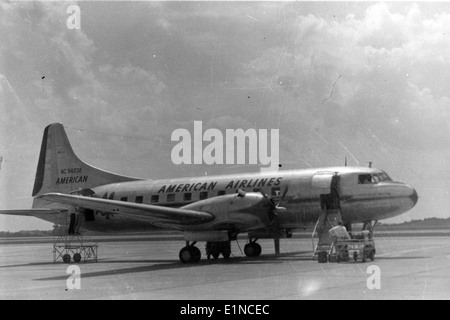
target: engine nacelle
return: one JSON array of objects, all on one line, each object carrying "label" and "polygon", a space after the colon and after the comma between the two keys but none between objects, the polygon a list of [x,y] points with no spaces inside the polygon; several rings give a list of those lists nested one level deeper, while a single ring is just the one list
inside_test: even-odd
[{"label": "engine nacelle", "polygon": [[269,222],[268,213],[270,209],[262,194],[251,192],[243,194],[233,194],[225,195],[203,200],[185,206],[182,208],[186,209],[202,211],[210,213],[214,215],[216,221],[221,220],[225,221],[236,218],[241,217],[240,213],[250,214],[262,221],[266,223]]}]

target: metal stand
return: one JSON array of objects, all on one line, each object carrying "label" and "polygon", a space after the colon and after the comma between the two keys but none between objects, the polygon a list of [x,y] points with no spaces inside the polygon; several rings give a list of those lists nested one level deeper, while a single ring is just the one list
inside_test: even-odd
[{"label": "metal stand", "polygon": [[82,261],[84,263],[91,260],[97,263],[98,259],[98,245],[95,243],[85,243],[82,235],[69,235],[67,227],[55,225],[53,232],[53,264],[61,260],[65,263],[69,263],[73,262],[78,263]]}]

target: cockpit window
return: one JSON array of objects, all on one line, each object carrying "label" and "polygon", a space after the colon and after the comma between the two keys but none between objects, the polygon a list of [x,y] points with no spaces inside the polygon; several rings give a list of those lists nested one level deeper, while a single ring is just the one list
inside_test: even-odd
[{"label": "cockpit window", "polygon": [[372,176],[369,174],[362,174],[358,176],[358,183],[361,184],[368,184],[372,183]]},{"label": "cockpit window", "polygon": [[381,173],[369,174],[362,174],[358,176],[358,183],[361,184],[377,184],[381,182],[390,181],[391,181],[391,179],[386,173],[382,172]]},{"label": "cockpit window", "polygon": [[384,172],[382,172],[376,175],[379,177],[380,181],[380,182],[387,181],[392,181],[392,179]]}]

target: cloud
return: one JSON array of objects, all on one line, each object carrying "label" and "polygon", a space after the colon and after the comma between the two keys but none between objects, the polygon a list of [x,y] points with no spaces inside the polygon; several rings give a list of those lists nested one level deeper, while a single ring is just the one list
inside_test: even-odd
[{"label": "cloud", "polygon": [[[345,155],[365,166],[366,159],[395,172],[406,180],[423,165],[422,160],[406,160],[403,166],[397,159],[412,159],[415,152],[429,161],[427,154],[445,154],[449,144],[449,93],[450,20],[448,6],[444,4],[432,8],[426,4],[382,3],[322,3],[158,2],[80,2],[82,18],[81,30],[68,30],[66,24],[68,2],[2,2],[0,6],[0,104],[3,114],[1,128],[16,143],[0,140],[10,154],[4,157],[26,168],[27,174],[20,174],[20,181],[28,181],[25,187],[11,182],[5,204],[12,203],[14,194],[30,194],[36,164],[27,158],[37,157],[43,127],[52,122],[60,122],[65,125],[75,148],[82,158],[97,166],[126,174],[158,178],[227,172],[228,167],[178,167],[170,164],[171,132],[178,128],[191,128],[194,120],[203,120],[205,128],[280,128],[280,161],[285,169],[342,164]],[[19,178],[15,170],[8,181]],[[18,127],[17,123],[24,123],[28,131]],[[439,161],[439,171],[446,165]]]},{"label": "cloud", "polygon": [[[2,180],[2,206],[11,207],[17,206],[16,197],[30,195],[36,163],[25,163],[25,159],[37,159],[41,136],[35,134],[41,132],[46,125],[53,122],[60,122],[70,128],[78,128],[101,132],[117,133],[113,138],[103,135],[96,142],[104,148],[96,148],[84,143],[80,152],[90,151],[92,159],[104,160],[103,154],[115,153],[115,148],[109,143],[120,134],[125,136],[134,129],[134,134],[143,134],[143,128],[151,128],[145,132],[149,138],[158,131],[157,126],[153,126],[155,120],[162,120],[159,116],[164,111],[156,112],[158,108],[162,109],[165,104],[160,98],[164,94],[165,86],[156,75],[126,61],[104,63],[97,62],[98,48],[93,41],[83,30],[69,30],[65,25],[67,17],[66,9],[71,3],[51,2],[24,2],[11,4],[2,4],[0,24],[1,53],[0,68],[0,105],[3,116],[1,121],[2,137],[1,143],[3,156],[10,163],[4,166],[6,178]],[[21,166],[28,175],[26,186],[15,183]],[[5,181],[10,187],[6,188]]]},{"label": "cloud", "polygon": [[[273,108],[284,109],[286,114],[296,114],[303,120],[322,119],[322,129],[333,127],[346,131],[339,122],[355,123],[362,128],[366,127],[380,134],[386,140],[390,137],[393,145],[398,146],[399,137],[408,138],[414,148],[429,146],[426,142],[435,135],[442,136],[448,135],[448,126],[435,127],[436,132],[430,132],[424,123],[433,124],[438,118],[444,122],[450,120],[447,113],[437,109],[444,102],[432,103],[432,101],[448,101],[447,93],[442,87],[448,77],[445,71],[449,66],[449,62],[441,56],[450,48],[450,38],[443,37],[448,27],[447,14],[442,14],[429,19],[422,17],[419,7],[415,5],[410,7],[405,14],[391,12],[388,5],[382,3],[369,6],[361,19],[351,15],[340,21],[328,21],[323,18],[311,14],[298,17],[291,23],[297,34],[294,46],[270,48],[245,66],[245,77],[239,79],[239,85],[247,84],[254,88],[262,88],[264,83],[269,96],[277,97],[272,104]],[[428,116],[416,112],[414,106],[421,103]],[[405,134],[405,127],[414,129]],[[396,119],[401,119],[404,125],[399,125]],[[284,102],[280,103],[281,96]]]}]

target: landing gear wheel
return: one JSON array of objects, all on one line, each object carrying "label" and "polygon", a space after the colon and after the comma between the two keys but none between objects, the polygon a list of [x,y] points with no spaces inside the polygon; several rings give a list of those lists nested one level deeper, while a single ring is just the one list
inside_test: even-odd
[{"label": "landing gear wheel", "polygon": [[201,257],[201,253],[199,249],[197,247],[193,246],[188,246],[181,249],[179,255],[180,260],[182,263],[186,263],[199,262],[199,261]]},{"label": "landing gear wheel", "polygon": [[261,252],[262,252],[262,248],[261,247],[258,243],[254,243],[256,250],[256,255],[254,256],[260,256]]},{"label": "landing gear wheel", "polygon": [[230,242],[228,241],[220,241],[218,242],[207,242],[206,249],[206,254],[211,256],[215,259],[218,259],[221,253],[225,257],[223,258],[227,258],[229,257],[231,253],[231,249]]},{"label": "landing gear wheel", "polygon": [[218,259],[220,255],[220,253],[213,253],[212,255],[214,259]]},{"label": "landing gear wheel", "polygon": [[357,262],[358,257],[358,253],[355,251],[353,254],[353,258],[354,262]]},{"label": "landing gear wheel", "polygon": [[254,256],[254,252],[255,250],[253,246],[253,243],[249,243],[244,246],[244,252],[247,257],[251,257]]},{"label": "landing gear wheel", "polygon": [[77,253],[75,253],[73,257],[73,259],[75,263],[79,263],[81,260],[82,259],[81,254]]},{"label": "landing gear wheel", "polygon": [[185,247],[180,250],[179,257],[182,263],[188,263],[192,262],[193,255],[189,247]]},{"label": "landing gear wheel", "polygon": [[228,259],[230,257],[231,253],[231,251],[229,247],[225,247],[222,252],[222,256],[226,259]]},{"label": "landing gear wheel", "polygon": [[193,261],[191,261],[196,263],[200,261],[201,257],[201,252],[197,247],[193,246],[191,246],[191,248],[193,255]]},{"label": "landing gear wheel", "polygon": [[228,259],[230,257],[231,253],[231,247],[230,242],[225,242],[221,252],[223,257],[226,259]]},{"label": "landing gear wheel", "polygon": [[244,246],[244,252],[247,257],[256,257],[260,255],[262,250],[260,245],[258,243],[254,242],[250,242]]},{"label": "landing gear wheel", "polygon": [[67,264],[69,264],[71,260],[71,256],[68,254],[64,254],[63,257],[63,262]]}]

